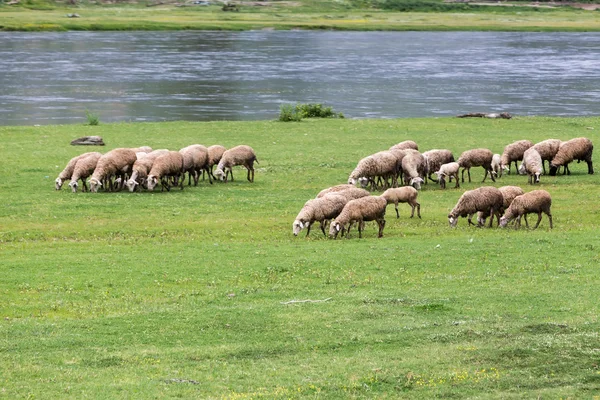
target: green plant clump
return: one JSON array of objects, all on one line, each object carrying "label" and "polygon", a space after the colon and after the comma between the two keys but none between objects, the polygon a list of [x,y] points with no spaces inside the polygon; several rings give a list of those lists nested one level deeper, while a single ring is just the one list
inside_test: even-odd
[{"label": "green plant clump", "polygon": [[294,106],[287,104],[280,107],[279,121],[286,122],[295,121],[299,121],[305,118],[344,118],[343,113],[337,113],[333,111],[332,107],[324,106],[320,103],[301,103]]},{"label": "green plant clump", "polygon": [[99,116],[86,110],[85,112],[88,124],[88,125],[92,126],[96,126],[99,125]]}]

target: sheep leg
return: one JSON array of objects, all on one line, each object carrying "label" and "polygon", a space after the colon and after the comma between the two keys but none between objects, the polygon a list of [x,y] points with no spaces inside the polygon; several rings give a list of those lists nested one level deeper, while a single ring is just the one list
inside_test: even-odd
[{"label": "sheep leg", "polygon": [[594,174],[593,165],[592,161],[587,161],[588,169],[588,174]]},{"label": "sheep leg", "polygon": [[433,178],[432,177],[432,173],[431,171],[428,175],[429,180],[430,180],[435,183],[439,183],[437,182],[439,181]]},{"label": "sheep leg", "polygon": [[320,227],[325,237],[326,235],[327,237],[326,230],[328,220],[324,220],[320,222]]},{"label": "sheep leg", "polygon": [[307,230],[306,237],[308,237],[310,232],[311,227],[313,223],[314,222],[309,222],[307,225]]},{"label": "sheep leg", "polygon": [[564,169],[563,174],[564,175],[568,175],[572,174],[570,172],[569,166],[568,168],[568,163],[563,166]]},{"label": "sheep leg", "polygon": [[416,202],[417,212],[418,218],[421,219],[420,208],[420,203]]},{"label": "sheep leg", "polygon": [[[456,183],[455,188],[459,188],[460,187],[459,182],[458,176],[458,172],[457,172],[455,177],[456,179]],[[451,179],[451,176],[450,177]]]},{"label": "sheep leg", "polygon": [[496,180],[494,176],[493,172],[490,168],[490,170],[486,170],[486,173],[489,172],[490,177],[494,183],[495,181],[496,183]]},{"label": "sheep leg", "polygon": [[[397,216],[397,218],[399,218],[398,203],[397,201],[395,204],[395,209]],[[414,210],[413,213],[414,215]],[[412,214],[411,217],[412,219]]]},{"label": "sheep leg", "polygon": [[549,210],[548,211],[547,213],[546,211],[547,217],[548,215],[550,225],[550,229],[554,228],[553,227],[553,225],[552,216]]},{"label": "sheep leg", "polygon": [[383,232],[385,225],[386,222],[385,219],[381,218],[382,219],[377,219],[377,222],[379,227],[378,238],[380,238],[383,236]]},{"label": "sheep leg", "polygon": [[199,181],[200,176],[200,172],[198,170],[194,170],[194,186],[197,186]]},{"label": "sheep leg", "polygon": [[254,168],[252,168],[252,178],[251,182],[253,183],[254,182],[254,178],[255,174]]},{"label": "sheep leg", "polygon": [[358,224],[359,239],[360,238],[362,238],[362,231],[363,231],[365,226],[365,222],[364,221],[360,221]]},{"label": "sheep leg", "polygon": [[484,177],[482,183],[485,182],[486,179],[488,174],[488,170],[486,168],[485,171]]},{"label": "sheep leg", "polygon": [[470,184],[471,183],[470,168],[467,169],[468,174],[468,178]]},{"label": "sheep leg", "polygon": [[233,183],[234,179],[232,169],[229,169],[229,173],[231,177],[231,180]]},{"label": "sheep leg", "polygon": [[520,214],[516,220],[515,225],[515,229],[519,229],[520,227],[522,215],[521,216]]},{"label": "sheep leg", "polygon": [[461,177],[462,175],[462,181],[464,184],[464,173],[466,169],[467,168],[463,168],[462,173]]},{"label": "sheep leg", "polygon": [[526,226],[526,228],[529,228],[529,226],[527,218],[527,214],[524,214],[524,218]]},{"label": "sheep leg", "polygon": [[[182,173],[181,176],[180,190],[183,190],[184,188],[185,173]],[[197,180],[196,181],[197,183]]]},{"label": "sheep leg", "polygon": [[445,185],[445,180],[442,176],[438,181],[440,185],[441,188],[444,189],[445,189],[446,183]]},{"label": "sheep leg", "polygon": [[212,171],[209,171],[208,167],[205,167],[202,171],[202,176],[204,181],[204,173],[206,172],[208,176],[209,182],[212,186],[213,182],[213,180],[211,176],[212,175]]},{"label": "sheep leg", "polygon": [[474,214],[472,212],[470,215],[469,213],[467,220],[468,220],[468,224],[469,226],[472,225],[476,225],[472,222],[472,218]]}]

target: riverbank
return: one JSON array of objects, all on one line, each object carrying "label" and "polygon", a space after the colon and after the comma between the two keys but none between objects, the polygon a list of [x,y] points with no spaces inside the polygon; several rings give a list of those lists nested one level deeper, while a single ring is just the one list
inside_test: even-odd
[{"label": "riverbank", "polygon": [[[292,222],[303,204],[325,187],[344,182],[360,158],[406,139],[414,139],[422,150],[447,147],[457,156],[468,148],[487,147],[497,153],[515,139],[569,138],[586,136],[599,143],[600,118],[514,118],[510,120],[444,118],[345,120],[306,120],[298,123],[258,122],[189,122],[18,127],[0,127],[0,190],[4,204],[0,212],[0,377],[0,392],[8,398],[130,398],[133,392],[139,398],[275,399],[466,398],[586,398],[598,388],[598,247],[600,176],[587,174],[586,163],[572,163],[570,176],[542,176],[541,185],[528,186],[526,176],[504,175],[492,186],[519,185],[526,191],[543,188],[553,195],[554,229],[550,230],[546,216],[537,230],[468,227],[464,217],[453,230],[446,216],[464,190],[480,187],[484,169],[472,168],[473,182],[444,190],[429,182],[419,194],[422,218],[409,218],[410,206],[399,204],[400,218],[388,206],[384,238],[378,239],[374,223],[367,223],[363,238],[327,240],[315,225],[308,238],[292,236]],[[80,152],[142,145],[173,149],[195,143],[232,145],[250,144],[259,156],[254,183],[246,182],[244,169],[235,167],[235,182],[198,185],[168,192],[71,193],[67,186],[56,192],[53,181],[69,159]],[[83,135],[102,135],[107,148],[70,147],[69,141]]]},{"label": "riverbank", "polygon": [[372,31],[408,31],[413,30],[444,31],[600,31],[600,12],[568,8],[541,11],[522,7],[515,9],[495,6],[493,11],[461,12],[395,12],[376,10],[329,10],[325,11],[271,7],[252,8],[242,7],[239,12],[224,12],[217,6],[181,7],[162,5],[156,7],[122,6],[101,7],[97,6],[66,7],[38,10],[0,6],[0,31],[58,31],[81,30],[104,31],[143,30],[230,30],[234,31],[268,29],[288,30],[297,29]]}]

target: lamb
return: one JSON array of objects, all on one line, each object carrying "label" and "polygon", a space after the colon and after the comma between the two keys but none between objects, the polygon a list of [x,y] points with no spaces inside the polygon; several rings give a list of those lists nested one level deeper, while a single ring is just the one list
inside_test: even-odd
[{"label": "lamb", "polygon": [[325,228],[327,221],[338,216],[348,201],[345,197],[334,193],[330,193],[322,197],[314,199],[308,200],[300,211],[293,223],[293,233],[296,237],[302,229],[307,228],[307,232],[306,236],[308,237],[312,224],[317,221],[320,223],[321,232],[326,236]]},{"label": "lamb", "polygon": [[129,180],[127,180],[126,185],[131,193],[137,188],[141,191],[141,187],[145,182],[155,160],[160,156],[169,152],[169,150],[163,149],[159,149],[161,150],[156,150],[149,153],[142,159],[136,161],[132,168],[132,173]]},{"label": "lamb", "polygon": [[89,181],[90,185],[90,191],[96,193],[104,180],[110,182],[110,178],[114,175],[119,175],[124,183],[125,175],[132,170],[132,167],[136,160],[136,155],[134,150],[123,148],[118,148],[110,151],[101,157],[98,162],[93,174]]},{"label": "lamb", "polygon": [[455,158],[450,150],[442,149],[434,149],[422,153],[422,154],[426,161],[426,174],[429,180],[437,183],[437,180],[432,178],[432,174],[436,171],[438,171],[443,164],[454,162]]},{"label": "lamb", "polygon": [[545,168],[544,161],[548,161],[549,165],[551,161],[554,158],[558,151],[562,141],[558,139],[548,139],[541,142],[534,144],[533,148],[537,150],[540,155],[542,159],[542,164],[543,172],[545,175],[546,171]]},{"label": "lamb", "polygon": [[530,213],[538,213],[538,220],[533,229],[536,229],[540,224],[542,217],[542,213],[545,213],[548,217],[550,224],[550,229],[554,228],[553,227],[551,211],[551,204],[552,202],[550,194],[544,190],[535,190],[516,197],[515,198],[500,220],[500,226],[504,227],[512,220],[516,218],[515,230],[520,227],[521,217],[525,215],[526,226],[528,226],[526,215]]},{"label": "lamb", "polygon": [[87,191],[87,187],[85,179],[91,175],[95,169],[98,161],[102,154],[98,152],[93,152],[89,153],[86,153],[87,155],[83,157],[80,157],[75,165],[69,186],[70,186],[73,193],[77,193],[78,182],[81,178],[83,185],[83,191]]},{"label": "lamb", "polygon": [[[208,147],[208,167],[210,171],[210,174],[214,180],[216,178],[213,174],[213,166],[218,164],[220,161],[224,152],[228,149],[221,145],[213,145]],[[203,180],[204,178],[204,171],[203,173]]]},{"label": "lamb", "polygon": [[443,164],[438,171],[434,173],[438,176],[438,180],[442,189],[445,189],[446,185],[445,177],[449,177],[449,179],[454,178],[456,183],[454,188],[459,188],[460,184],[459,183],[459,164],[456,162],[450,162],[452,163]]},{"label": "lamb", "polygon": [[339,185],[333,186],[322,190],[317,194],[316,198],[319,198],[325,196],[326,194],[339,192],[342,191],[355,188],[355,186],[351,184],[341,184]]},{"label": "lamb", "polygon": [[561,144],[558,151],[550,164],[550,175],[554,177],[559,166],[563,166],[566,174],[571,174],[568,168],[568,164],[574,160],[585,161],[588,166],[588,174],[594,174],[592,159],[593,145],[590,139],[582,137],[569,140]]},{"label": "lamb", "polygon": [[387,189],[381,196],[386,200],[388,205],[393,203],[395,206],[395,210],[398,218],[399,218],[398,203],[407,203],[411,206],[412,210],[410,218],[414,218],[415,209],[416,207],[418,217],[421,218],[420,211],[420,203],[417,202],[418,190],[410,186],[406,186],[404,187]]},{"label": "lamb", "polygon": [[505,146],[504,151],[501,157],[501,165],[502,169],[507,171],[510,175],[510,171],[511,163],[514,162],[515,164],[515,169],[518,169],[517,162],[523,159],[523,155],[525,151],[529,148],[533,146],[532,142],[528,140],[520,140]]},{"label": "lamb", "polygon": [[361,239],[365,221],[375,220],[379,227],[378,238],[382,237],[385,224],[385,215],[387,204],[387,200],[380,196],[368,196],[353,200],[348,202],[344,207],[341,212],[330,225],[329,236],[335,239],[340,232],[344,235],[346,225],[348,225],[347,233],[346,237],[348,238],[350,229],[354,223],[358,223],[359,236]]},{"label": "lamb", "polygon": [[152,191],[159,181],[161,182],[161,190],[162,192],[165,188],[170,191],[169,177],[176,178],[181,190],[183,190],[184,176],[184,157],[180,152],[174,151],[169,151],[168,153],[161,155],[156,158],[148,175],[147,182],[148,190]]},{"label": "lamb", "polygon": [[67,179],[71,179],[75,166],[78,160],[91,154],[93,152],[88,152],[77,156],[70,159],[66,166],[59,174],[55,181],[55,189],[60,190],[63,184]]},{"label": "lamb", "polygon": [[[525,193],[520,187],[516,186],[503,186],[498,188],[502,194],[503,198],[503,206],[501,212],[502,213],[507,209],[508,209],[514,198]],[[487,217],[483,212],[478,212],[478,226],[484,226],[486,221]]]},{"label": "lamb", "polygon": [[411,140],[407,140],[392,146],[389,150],[395,149],[400,150],[409,149],[413,149],[418,151],[418,147],[417,143]]},{"label": "lamb", "polygon": [[501,166],[501,155],[497,153],[493,155],[491,164],[492,168],[492,171],[495,175],[495,177],[501,177],[502,175],[503,170]]},{"label": "lamb", "polygon": [[[540,177],[543,172],[543,162],[541,156],[535,148],[531,147],[525,151],[523,156],[522,169],[527,173],[528,177],[528,183],[531,184],[540,183]],[[521,172],[521,166],[518,171]]]},{"label": "lamb", "polygon": [[212,184],[212,176],[209,172],[208,163],[209,157],[208,150],[204,145],[194,144],[181,149],[180,152],[183,156],[184,160],[184,171],[188,173],[188,186],[191,185],[191,180],[193,176],[195,186],[197,186],[199,178],[200,171],[209,173],[209,183]]},{"label": "lamb", "polygon": [[493,182],[496,182],[492,172],[491,161],[492,163],[493,153],[489,149],[481,148],[469,150],[463,152],[457,161],[459,165],[462,169],[462,182],[464,182],[464,173],[466,169],[468,173],[469,182],[471,182],[470,172],[470,168],[476,166],[482,166],[485,170],[485,174],[484,178],[482,182],[484,182],[488,175],[488,172]]},{"label": "lamb", "polygon": [[417,151],[407,151],[407,153],[402,160],[402,166],[404,181],[405,185],[410,185],[419,191],[421,188],[421,184],[425,182],[423,178],[424,178],[425,174],[426,164],[425,157]]},{"label": "lamb", "polygon": [[224,152],[215,172],[215,176],[222,181],[227,182],[227,176],[231,174],[231,180],[233,181],[232,167],[238,165],[243,165],[248,171],[247,176],[247,180],[254,183],[254,169],[253,165],[255,161],[258,163],[255,152],[250,146],[240,145],[228,150]]},{"label": "lamb", "polygon": [[501,210],[503,205],[503,197],[501,192],[495,187],[486,186],[465,192],[459,199],[456,205],[448,215],[448,219],[451,227],[455,227],[459,217],[463,217],[467,216],[469,225],[474,224],[471,219],[474,214],[481,211],[483,215],[487,215],[491,217],[489,227],[491,227],[495,216],[499,219]]}]

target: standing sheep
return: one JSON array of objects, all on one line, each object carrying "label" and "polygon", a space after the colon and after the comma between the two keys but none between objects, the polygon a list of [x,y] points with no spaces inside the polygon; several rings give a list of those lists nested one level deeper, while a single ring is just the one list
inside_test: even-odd
[{"label": "standing sheep", "polygon": [[394,149],[398,150],[413,149],[418,151],[418,147],[417,143],[411,140],[406,140],[390,147],[390,150]]},{"label": "standing sheep", "polygon": [[470,169],[472,167],[480,166],[485,169],[485,173],[483,181],[484,183],[489,173],[493,182],[496,182],[492,172],[492,167],[491,165],[493,157],[493,153],[488,149],[482,148],[468,150],[463,152],[457,161],[462,171],[461,176],[464,183],[464,173],[467,169],[469,182],[471,182]]},{"label": "standing sheep", "polygon": [[[228,149],[221,145],[213,145],[208,147],[208,167],[210,171],[210,176],[211,174],[213,180],[217,178],[213,175],[213,166],[218,164],[220,161],[224,152]],[[203,173],[203,181],[204,179],[204,171]]]},{"label": "standing sheep", "polygon": [[533,146],[532,142],[528,140],[520,140],[505,146],[504,151],[501,157],[501,165],[502,169],[506,171],[510,174],[511,163],[514,162],[516,171],[518,168],[517,161],[522,160],[524,152],[529,148]]},{"label": "standing sheep", "polygon": [[[527,173],[528,177],[528,183],[531,184],[540,183],[540,177],[543,172],[543,162],[541,156],[535,148],[531,147],[525,151],[523,158],[522,166],[523,170]],[[521,166],[518,171],[521,172]]]},{"label": "standing sheep", "polygon": [[583,137],[572,139],[561,144],[557,153],[550,163],[550,175],[555,176],[559,166],[563,166],[565,170],[565,173],[570,174],[568,167],[569,163],[575,160],[587,162],[588,168],[588,174],[594,174],[592,159],[593,145],[590,139]]},{"label": "standing sheep", "polygon": [[[340,231],[343,237],[345,230],[347,239],[350,229],[354,223],[358,223],[359,238],[361,238],[364,227],[364,222],[375,220],[379,227],[378,238],[382,237],[385,224],[385,214],[387,205],[387,201],[381,196],[368,196],[353,200],[348,202],[335,220],[331,223],[329,231],[329,236],[335,239]],[[348,224],[348,230],[344,229]]]},{"label": "standing sheep", "polygon": [[79,158],[75,166],[69,185],[73,193],[77,193],[78,184],[78,180],[82,179],[81,180],[83,185],[83,191],[87,191],[86,179],[93,173],[102,154],[98,152],[93,152],[89,153],[86,153],[87,155],[83,157]]},{"label": "standing sheep", "polygon": [[414,187],[415,189],[420,190],[421,188],[421,184],[425,182],[423,178],[425,177],[426,163],[425,159],[422,154],[417,151],[408,151],[404,158],[402,159],[402,163],[403,177],[405,185],[409,185]]},{"label": "standing sheep", "polygon": [[123,148],[118,148],[108,152],[99,159],[93,174],[89,181],[90,185],[90,191],[95,193],[102,184],[103,181],[108,182],[109,190],[111,189],[110,180],[112,176],[117,176],[121,178],[121,185],[124,183],[126,174],[132,170],[132,167],[136,160],[136,154],[134,150]]},{"label": "standing sheep", "polygon": [[478,188],[473,190],[467,191],[460,197],[456,205],[448,215],[448,219],[451,227],[455,227],[459,217],[468,217],[468,223],[475,225],[471,220],[473,215],[478,212],[482,212],[483,214],[491,217],[489,227],[491,227],[495,216],[500,220],[500,211],[503,205],[503,198],[502,194],[497,188],[488,186]]},{"label": "standing sheep", "polygon": [[422,153],[422,154],[426,161],[426,174],[428,179],[436,183],[438,181],[432,178],[432,174],[439,170],[442,165],[445,164],[450,163],[455,161],[455,158],[450,150],[442,149],[434,149]]},{"label": "standing sheep", "polygon": [[[181,149],[179,151],[182,155],[184,159],[184,171],[188,173],[188,186],[191,185],[192,177],[194,180],[194,185],[197,186],[200,173],[209,172],[208,166],[209,158],[208,150],[204,145],[194,144]],[[212,174],[209,174],[209,181],[212,185]]]},{"label": "standing sheep", "polygon": [[417,189],[410,186],[406,186],[404,187],[387,189],[381,196],[386,200],[388,205],[393,203],[395,206],[395,210],[398,218],[399,218],[398,203],[408,203],[412,209],[410,218],[414,218],[415,209],[416,207],[418,217],[421,218],[420,209],[420,203],[417,202],[418,193]]},{"label": "standing sheep", "polygon": [[324,235],[326,236],[325,228],[327,221],[338,216],[348,201],[345,197],[334,193],[332,193],[322,197],[308,200],[300,211],[293,223],[293,233],[296,237],[302,229],[307,228],[306,236],[308,237],[312,224],[317,221],[320,223],[320,227]]},{"label": "standing sheep", "polygon": [[[516,186],[502,186],[497,189],[502,193],[503,199],[503,205],[502,210],[499,212],[502,213],[507,209],[508,209],[513,200],[518,196],[524,194],[524,191],[520,187]],[[478,226],[484,226],[486,220],[488,216],[482,212],[478,212]]]},{"label": "standing sheep", "polygon": [[375,189],[377,185],[375,180],[377,177],[384,179],[383,187],[387,186],[387,178],[392,177],[392,185],[397,184],[397,158],[391,151],[382,151],[366,157],[360,160],[356,167],[349,176],[348,183],[351,184],[356,184],[357,180],[363,187],[367,187],[370,182],[371,188]]},{"label": "standing sheep", "polygon": [[177,182],[179,182],[180,189],[183,190],[184,176],[184,159],[182,153],[175,151],[169,151],[168,153],[157,157],[153,164],[148,176],[147,181],[148,190],[152,191],[159,181],[161,182],[161,192],[166,188],[168,192],[170,190],[169,177],[175,178]]},{"label": "standing sheep", "polygon": [[215,172],[215,176],[222,181],[227,182],[228,175],[230,175],[232,181],[234,180],[232,171],[232,167],[238,165],[243,165],[248,170],[247,175],[247,180],[254,183],[254,168],[253,166],[254,162],[258,162],[255,152],[250,146],[240,145],[224,152]]},{"label": "standing sheep", "polygon": [[434,172],[438,176],[438,180],[442,189],[446,189],[446,176],[450,181],[453,177],[456,183],[455,188],[460,188],[459,179],[459,164],[456,162],[452,162],[450,163],[444,164],[440,167],[439,171]]},{"label": "standing sheep", "polygon": [[501,166],[501,155],[497,153],[493,155],[492,160],[491,167],[492,165],[492,171],[495,175],[495,177],[502,177],[503,170]]},{"label": "standing sheep", "polygon": [[85,157],[93,153],[92,152],[88,152],[77,156],[70,159],[66,166],[59,174],[55,181],[55,189],[60,190],[63,184],[66,180],[71,179],[75,166],[77,162],[80,158]]},{"label": "standing sheep", "polygon": [[132,168],[131,178],[127,180],[126,185],[131,193],[137,188],[141,191],[141,187],[146,183],[147,176],[150,171],[155,160],[160,156],[168,153],[170,151],[165,149],[159,149],[161,150],[156,150],[149,153],[143,158],[136,161]]},{"label": "standing sheep", "polygon": [[526,226],[528,226],[526,215],[530,213],[538,213],[538,220],[533,229],[536,229],[539,225],[542,218],[542,213],[544,213],[548,216],[551,230],[553,227],[551,209],[551,204],[552,202],[550,194],[544,190],[535,190],[516,197],[515,198],[500,220],[500,226],[504,227],[512,220],[516,218],[515,230],[520,227],[521,217],[525,215]]},{"label": "standing sheep", "polygon": [[546,174],[546,171],[544,162],[547,161],[549,165],[550,163],[557,153],[562,143],[562,141],[558,139],[548,139],[541,142],[537,143],[533,146],[539,153],[542,159],[542,163],[543,173]]}]

